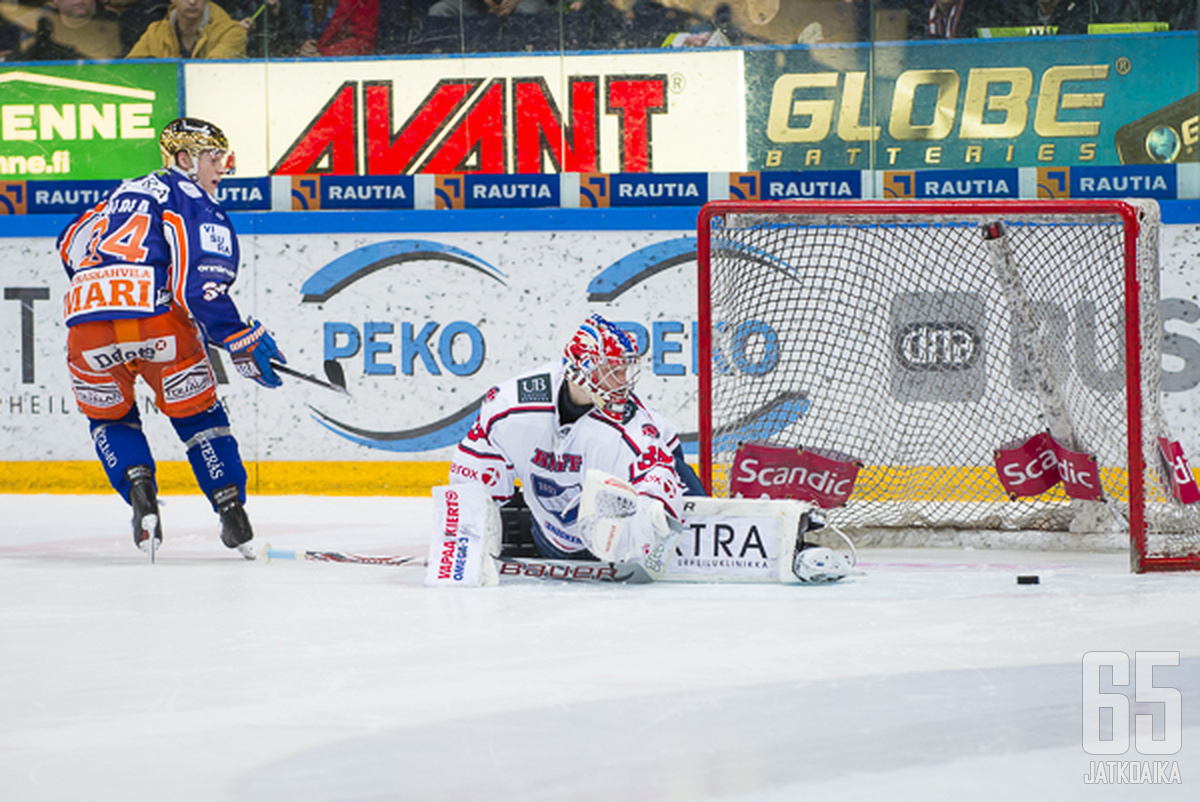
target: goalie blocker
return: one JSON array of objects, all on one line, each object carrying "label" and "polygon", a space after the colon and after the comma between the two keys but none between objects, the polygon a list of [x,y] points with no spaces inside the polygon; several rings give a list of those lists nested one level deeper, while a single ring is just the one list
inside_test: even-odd
[{"label": "goalie blocker", "polygon": [[[598,471],[589,472],[580,503],[581,530],[596,560],[576,560],[580,569],[592,565],[606,567],[622,577],[631,570],[644,581],[828,583],[845,577],[856,562],[852,543],[836,530],[849,550],[835,550],[807,542],[804,534],[823,527],[814,504],[793,500],[687,497],[682,509],[683,522],[670,517],[657,502],[634,493],[627,483]],[[466,484],[433,488],[437,523],[430,547],[425,584],[431,586],[475,586],[497,584],[500,574],[530,576],[528,566],[540,560],[530,557],[532,542],[528,539],[528,510],[504,508],[508,522],[501,537],[501,514],[483,487]],[[509,562],[523,566],[518,573],[503,570]],[[579,578],[576,573],[560,577],[551,570],[549,578]]]}]

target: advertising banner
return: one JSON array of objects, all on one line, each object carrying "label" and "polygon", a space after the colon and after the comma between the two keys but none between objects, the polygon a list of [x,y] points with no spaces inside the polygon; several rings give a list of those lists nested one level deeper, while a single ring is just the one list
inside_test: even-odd
[{"label": "advertising banner", "polygon": [[[649,345],[638,386],[639,396],[678,423],[686,451],[695,454],[697,428],[696,241],[687,212],[608,209],[603,212],[531,210],[509,218],[498,231],[493,212],[395,212],[237,213],[232,216],[242,243],[243,269],[231,293],[241,312],[264,321],[294,369],[322,377],[327,360],[341,366],[349,396],[284,376],[284,387],[270,391],[238,376],[224,352],[214,352],[220,392],[247,460],[258,464],[257,481],[266,481],[264,465],[299,465],[274,491],[363,492],[378,470],[425,471],[437,483],[444,481],[451,450],[470,426],[480,399],[497,381],[560,357],[565,340],[588,314],[599,311]],[[63,299],[68,284],[54,251],[54,238],[67,218],[0,219],[0,258],[6,266],[0,286],[0,468],[31,461],[87,466],[89,481],[103,482],[85,419],[75,407],[64,359]],[[1171,435],[1187,453],[1200,453],[1200,314],[1189,274],[1200,225],[1166,225],[1163,238],[1164,408]],[[143,386],[139,407],[155,453],[161,461],[183,461],[183,447]],[[801,396],[790,401],[795,414],[820,414]],[[722,354],[733,366],[749,364],[750,354],[732,351]],[[21,480],[43,479],[54,472],[18,470]],[[460,227],[451,230],[440,223],[450,216]]]},{"label": "advertising banner", "polygon": [[144,173],[162,165],[157,140],[163,125],[178,116],[178,66],[174,61],[131,63],[90,63],[43,65],[23,64],[3,67],[0,72],[0,178],[27,180],[112,180]]},{"label": "advertising banner", "polygon": [[747,168],[752,170],[959,169],[1173,163],[1197,160],[1197,40],[1195,32],[1127,36],[1008,40],[959,40],[943,42],[745,50],[747,110]]},{"label": "advertising banner", "polygon": [[744,170],[744,103],[740,51],[708,52],[669,51],[612,55],[549,55],[417,60],[305,61],[263,64],[188,62],[184,65],[187,113],[219,122],[237,150],[239,170],[245,175],[410,175],[418,173],[623,173]]},{"label": "advertising banner", "polygon": [[[225,353],[214,351],[219,388],[247,461],[342,462],[445,461],[472,423],[480,400],[492,385],[516,373],[559,358],[567,339],[591,312],[600,313],[630,329],[649,347],[638,388],[639,395],[676,421],[690,449],[695,444],[695,236],[682,225],[676,230],[598,230],[434,231],[398,225],[395,214],[326,212],[233,216],[242,244],[243,269],[231,293],[243,315],[252,315],[270,329],[292,368],[320,376],[325,360],[335,360],[343,369],[349,396],[285,377],[285,387],[269,391],[238,376]],[[0,345],[9,356],[0,364],[0,460],[95,460],[86,420],[76,409],[64,360],[63,297],[68,284],[54,251],[54,236],[0,238],[0,256],[7,265],[0,311]],[[182,460],[184,452],[167,420],[155,410],[147,390],[139,384],[141,414],[153,447],[160,460]],[[427,221],[445,215],[429,211]]]}]

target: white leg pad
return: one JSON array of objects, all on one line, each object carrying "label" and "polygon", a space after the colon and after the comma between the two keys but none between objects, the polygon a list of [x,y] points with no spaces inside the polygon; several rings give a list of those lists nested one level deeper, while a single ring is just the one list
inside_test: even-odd
[{"label": "white leg pad", "polygon": [[465,483],[433,488],[435,511],[435,526],[429,549],[425,582],[426,586],[453,586],[466,587],[498,584],[498,575],[494,557],[499,554],[501,526],[499,512],[487,489],[481,485]]},{"label": "white leg pad", "polygon": [[[796,556],[801,518],[815,509],[811,503],[795,500],[688,497],[683,500],[684,531],[678,542],[678,555],[667,573],[666,580],[701,582],[778,582],[789,583],[831,581],[836,570],[828,549],[819,549],[797,564]],[[815,565],[809,562],[819,556],[827,558]],[[796,570],[797,566],[803,571],[803,577]]]}]

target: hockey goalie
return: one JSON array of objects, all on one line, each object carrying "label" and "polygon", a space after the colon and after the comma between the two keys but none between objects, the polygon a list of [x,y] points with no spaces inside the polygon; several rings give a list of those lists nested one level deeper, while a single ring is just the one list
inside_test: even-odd
[{"label": "hockey goalie", "polygon": [[701,483],[685,460],[674,424],[635,395],[640,352],[629,334],[597,314],[590,316],[571,337],[560,361],[517,376],[488,391],[477,420],[457,448],[450,470],[449,485],[434,488],[436,527],[429,551],[427,585],[494,585],[500,575],[535,571],[565,578],[610,578],[616,581],[831,581],[845,575],[849,560],[827,548],[803,549],[802,532],[815,525],[814,507],[803,502],[705,498]]}]

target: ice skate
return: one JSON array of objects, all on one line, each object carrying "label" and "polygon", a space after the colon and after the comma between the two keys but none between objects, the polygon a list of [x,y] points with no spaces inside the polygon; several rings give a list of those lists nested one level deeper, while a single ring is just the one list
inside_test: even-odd
[{"label": "ice skate", "polygon": [[240,498],[239,489],[235,486],[231,485],[214,492],[213,499],[220,517],[222,543],[232,549],[236,549],[247,559],[255,559],[255,552],[250,543],[254,536],[253,530]]},{"label": "ice skate", "polygon": [[134,542],[142,550],[153,555],[162,541],[161,525],[153,469],[146,465],[137,465],[128,469],[126,476],[130,482],[129,501],[133,510],[132,526]]}]

